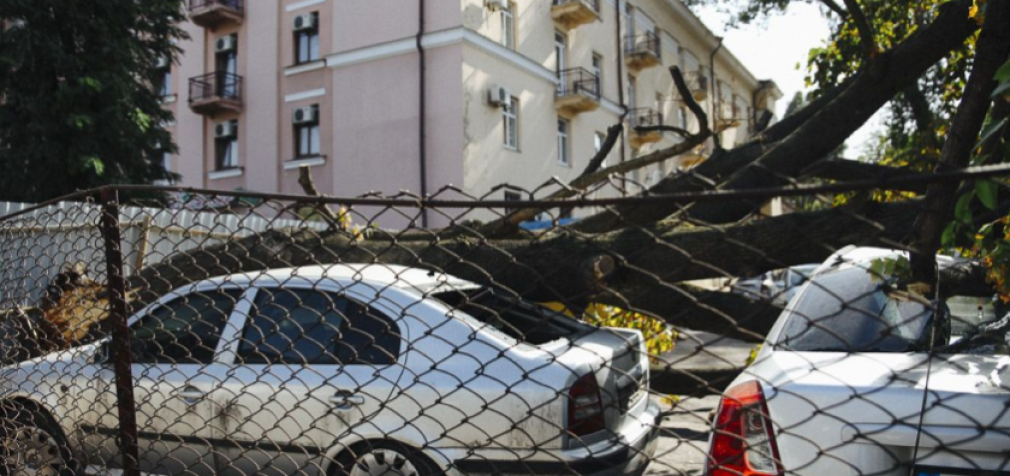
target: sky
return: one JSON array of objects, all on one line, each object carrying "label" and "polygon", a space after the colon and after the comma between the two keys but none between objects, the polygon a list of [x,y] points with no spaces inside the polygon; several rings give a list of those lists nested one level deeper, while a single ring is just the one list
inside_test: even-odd
[{"label": "sky", "polygon": [[[713,33],[724,38],[724,43],[743,64],[759,79],[773,79],[784,94],[777,107],[777,116],[781,118],[787,105],[796,92],[809,90],[805,86],[806,59],[811,48],[824,45],[830,33],[828,20],[820,11],[819,6],[800,2],[792,2],[784,14],[774,15],[754,23],[727,28],[731,14],[720,12],[712,6],[697,7],[692,9]],[[845,155],[856,158],[870,139],[873,131],[879,129],[881,118],[877,115],[847,141],[849,152]]]}]

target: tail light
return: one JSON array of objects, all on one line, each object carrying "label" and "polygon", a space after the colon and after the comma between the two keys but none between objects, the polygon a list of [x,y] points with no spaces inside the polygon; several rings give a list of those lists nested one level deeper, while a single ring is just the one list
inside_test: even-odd
[{"label": "tail light", "polygon": [[723,396],[715,423],[714,432],[711,443],[707,474],[711,476],[778,476],[783,474],[778,451],[768,412],[767,404],[760,384],[756,381],[751,381],[730,388]]},{"label": "tail light", "polygon": [[575,436],[585,436],[605,429],[605,420],[600,390],[595,374],[591,372],[575,381],[569,391],[568,414],[568,431]]}]

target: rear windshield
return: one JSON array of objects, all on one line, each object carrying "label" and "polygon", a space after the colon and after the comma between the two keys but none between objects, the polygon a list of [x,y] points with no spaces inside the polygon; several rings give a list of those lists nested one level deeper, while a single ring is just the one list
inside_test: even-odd
[{"label": "rear windshield", "polygon": [[927,333],[932,312],[929,306],[891,289],[879,279],[873,279],[870,273],[861,268],[847,268],[824,274],[812,280],[802,293],[787,319],[776,345],[798,351],[879,352],[905,352],[921,349],[929,342]]},{"label": "rear windshield", "polygon": [[535,345],[539,345],[565,337],[572,338],[593,330],[590,326],[565,315],[542,306],[537,305],[492,288],[479,288],[468,290],[456,290],[434,294],[430,297],[439,300],[451,309],[462,312],[508,336],[520,341]]}]

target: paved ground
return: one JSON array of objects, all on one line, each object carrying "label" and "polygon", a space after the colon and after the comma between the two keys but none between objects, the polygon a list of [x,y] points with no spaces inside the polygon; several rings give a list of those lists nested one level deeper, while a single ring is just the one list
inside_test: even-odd
[{"label": "paved ground", "polygon": [[[700,475],[704,473],[705,457],[708,449],[709,419],[719,402],[719,395],[710,395],[691,397],[682,397],[679,403],[671,406],[670,402],[663,402],[661,396],[653,396],[664,410],[659,446],[653,463],[647,469],[646,476],[671,475]],[[671,368],[683,370],[696,375],[726,373],[730,378],[743,367],[754,345],[704,332],[684,331],[673,352],[661,356]],[[712,384],[720,391],[725,384]]]}]

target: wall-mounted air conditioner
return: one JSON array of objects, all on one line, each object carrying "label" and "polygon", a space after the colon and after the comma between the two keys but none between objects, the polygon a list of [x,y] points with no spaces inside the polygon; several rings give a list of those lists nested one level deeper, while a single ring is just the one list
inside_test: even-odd
[{"label": "wall-mounted air conditioner", "polygon": [[215,138],[230,138],[235,137],[236,133],[237,125],[234,121],[223,121],[215,124],[214,131]]},{"label": "wall-mounted air conditioner", "polygon": [[493,106],[506,108],[511,102],[511,93],[509,89],[501,85],[494,85],[489,90],[489,103]]},{"label": "wall-mounted air conditioner", "polygon": [[237,46],[237,40],[235,36],[229,35],[228,36],[218,37],[215,43],[215,51],[220,53],[223,52],[230,52],[236,50]]},{"label": "wall-mounted air conditioner", "polygon": [[299,15],[294,18],[294,23],[293,27],[295,31],[314,30],[317,26],[317,16],[312,13],[307,14]]},{"label": "wall-mounted air conditioner", "polygon": [[488,10],[493,11],[498,11],[507,10],[509,7],[509,0],[485,0],[485,6]]},{"label": "wall-mounted air conditioner", "polygon": [[293,111],[293,123],[297,125],[314,123],[318,122],[318,106],[309,106],[307,107],[298,108]]}]

